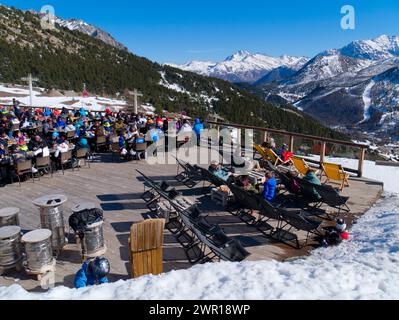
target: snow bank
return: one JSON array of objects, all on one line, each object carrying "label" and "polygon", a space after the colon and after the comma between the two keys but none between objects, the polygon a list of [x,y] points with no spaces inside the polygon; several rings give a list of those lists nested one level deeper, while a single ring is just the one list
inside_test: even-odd
[{"label": "snow bank", "polygon": [[216,263],[197,266],[187,270],[174,271],[158,276],[145,276],[135,280],[123,281],[79,290],[59,287],[42,294],[28,293],[17,285],[0,288],[0,299],[200,299],[395,299],[399,298],[399,234],[398,215],[399,199],[397,195],[390,195],[378,204],[354,226],[351,232],[352,239],[338,247],[317,250],[308,258],[284,263],[273,261],[267,261],[236,263]]},{"label": "snow bank", "polygon": [[[216,263],[196,266],[187,270],[174,271],[158,276],[145,276],[134,280],[124,281],[76,290],[63,287],[57,287],[45,293],[28,293],[18,285],[7,287],[0,287],[0,299],[151,299],[305,299],[399,299],[399,194],[389,193],[365,214],[351,230],[351,239],[338,247],[322,248],[316,250],[308,257],[288,262],[266,261],[235,263]],[[367,176],[387,182],[387,189],[399,193],[398,187],[393,183],[399,175],[399,168],[378,167],[367,160],[365,167]],[[348,160],[346,165],[354,164],[355,160]]]},{"label": "snow bank", "polygon": [[[45,96],[45,90],[41,88],[33,90],[33,105],[40,107],[47,107],[60,108],[64,107],[69,108],[81,108],[82,106],[86,109],[92,111],[104,111],[108,106],[112,107],[118,111],[126,106],[126,101],[93,96],[82,98],[84,97],[75,97],[61,96],[53,97]],[[12,103],[12,99],[14,98],[22,103],[22,105],[29,105],[30,103],[29,90],[22,87],[12,87],[0,84],[0,91],[10,96],[4,96],[0,98],[3,104],[8,104]]]}]

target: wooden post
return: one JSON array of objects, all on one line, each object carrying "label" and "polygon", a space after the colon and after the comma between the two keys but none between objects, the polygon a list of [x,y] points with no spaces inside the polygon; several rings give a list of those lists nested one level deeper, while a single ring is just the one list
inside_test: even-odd
[{"label": "wooden post", "polygon": [[324,161],[326,149],[326,142],[322,141],[321,145],[320,154],[320,168],[321,166],[321,165]]},{"label": "wooden post", "polygon": [[360,151],[359,155],[358,172],[358,177],[362,177],[363,176],[363,172],[365,156],[366,150],[365,148],[361,148]]},{"label": "wooden post", "polygon": [[129,247],[131,267],[131,275],[133,279],[144,275],[151,274],[155,275],[163,273],[163,238],[165,222],[165,219],[150,219],[139,223],[133,224],[131,228],[131,233],[129,241]]},{"label": "wooden post", "polygon": [[262,136],[262,141],[260,142],[264,143],[262,142],[267,142],[268,140],[268,132],[267,131],[263,131]]},{"label": "wooden post", "polygon": [[289,148],[290,152],[294,153],[294,137],[292,134],[290,137],[290,141]]},{"label": "wooden post", "polygon": [[242,146],[242,142],[241,129],[237,129],[237,149],[238,147],[241,151]]}]

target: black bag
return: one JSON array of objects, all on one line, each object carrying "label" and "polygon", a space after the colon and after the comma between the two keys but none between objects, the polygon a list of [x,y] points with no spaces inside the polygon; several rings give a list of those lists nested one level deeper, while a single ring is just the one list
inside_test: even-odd
[{"label": "black bag", "polygon": [[329,245],[339,245],[342,241],[342,239],[340,235],[337,231],[329,231],[326,236],[326,240]]},{"label": "black bag", "polygon": [[103,220],[103,211],[100,209],[95,208],[93,209],[89,209],[78,212],[73,213],[69,218],[69,223],[70,227],[74,230],[74,232],[78,234],[82,237],[85,230],[87,226],[97,222],[99,222]]}]

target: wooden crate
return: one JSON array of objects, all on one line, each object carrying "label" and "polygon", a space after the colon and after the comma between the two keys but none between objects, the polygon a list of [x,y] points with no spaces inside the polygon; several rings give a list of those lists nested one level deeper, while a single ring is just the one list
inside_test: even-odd
[{"label": "wooden crate", "polygon": [[131,233],[129,241],[129,246],[131,269],[131,275],[133,279],[144,275],[151,274],[155,275],[163,273],[163,238],[165,222],[165,219],[150,219],[139,223],[133,224],[131,228]]}]

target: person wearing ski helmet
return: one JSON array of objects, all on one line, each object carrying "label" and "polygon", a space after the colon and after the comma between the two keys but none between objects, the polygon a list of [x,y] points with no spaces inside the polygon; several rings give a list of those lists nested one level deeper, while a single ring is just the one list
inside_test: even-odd
[{"label": "person wearing ski helmet", "polygon": [[342,219],[338,219],[336,224],[336,228],[342,240],[348,240],[349,238],[349,233],[347,231],[347,226],[344,220]]},{"label": "person wearing ski helmet", "polygon": [[109,283],[107,276],[110,271],[110,264],[108,260],[104,257],[97,257],[93,259],[88,259],[82,266],[80,270],[76,273],[74,282],[75,288],[81,288],[105,283]]},{"label": "person wearing ski helmet", "polygon": [[330,227],[326,228],[325,227],[326,235],[322,240],[321,245],[327,247],[333,245],[339,245],[342,241],[350,239],[349,238],[349,234],[347,231],[347,226],[344,220],[342,219],[337,219],[336,224],[334,227]]}]

